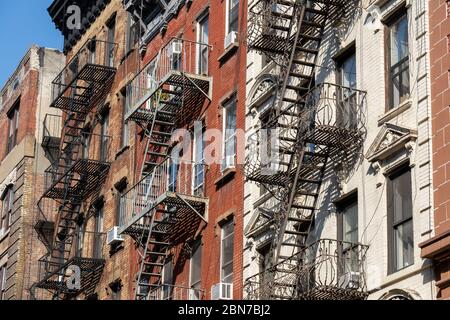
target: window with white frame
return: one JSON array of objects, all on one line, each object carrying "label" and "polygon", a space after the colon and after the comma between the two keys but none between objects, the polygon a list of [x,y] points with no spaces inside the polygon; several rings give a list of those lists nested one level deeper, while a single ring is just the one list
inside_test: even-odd
[{"label": "window with white frame", "polygon": [[226,35],[228,35],[233,32],[237,32],[238,31],[239,9],[239,0],[226,0]]},{"label": "window with white frame", "polygon": [[4,193],[3,197],[0,199],[1,201],[1,205],[0,210],[1,215],[0,236],[1,236],[5,235],[9,230],[12,223],[12,219],[11,219],[13,211],[14,197],[14,192],[13,185],[10,185]]},{"label": "window with white frame", "polygon": [[237,126],[236,121],[236,98],[234,97],[224,105],[223,112],[223,160],[222,171],[226,171],[224,170],[235,167],[236,149],[236,130]]},{"label": "window with white frame", "polygon": [[209,49],[208,51],[209,37],[209,14],[205,14],[198,20],[197,25],[197,70],[199,74],[204,75],[208,75]]},{"label": "window with white frame", "polygon": [[202,296],[201,291],[201,278],[202,256],[202,248],[201,239],[194,244],[194,245],[190,261],[190,288],[192,289],[188,300],[201,300]]},{"label": "window with white frame", "polygon": [[194,136],[194,158],[193,160],[194,164],[193,189],[195,195],[200,195],[204,192],[205,170],[205,151],[204,153],[205,146],[204,141],[206,129],[205,125],[202,121],[201,126],[196,125]]},{"label": "window with white frame", "polygon": [[5,300],[6,287],[7,271],[7,264],[3,264],[5,265],[0,266],[0,300]]},{"label": "window with white frame", "polygon": [[173,285],[174,281],[173,276],[173,262],[172,258],[169,258],[164,265],[163,270],[163,277],[162,281],[163,287],[162,296],[162,300],[171,300],[173,297]]},{"label": "window with white frame", "polygon": [[227,222],[222,225],[221,236],[221,283],[233,284],[233,267],[234,245],[234,221],[232,220]]}]

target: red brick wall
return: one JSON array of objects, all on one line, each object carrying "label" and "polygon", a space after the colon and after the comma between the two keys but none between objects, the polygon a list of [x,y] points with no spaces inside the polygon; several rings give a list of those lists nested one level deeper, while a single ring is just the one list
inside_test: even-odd
[{"label": "red brick wall", "polygon": [[[433,174],[434,194],[435,220],[435,231],[437,236],[442,234],[450,230],[450,85],[450,49],[448,41],[450,33],[450,1],[440,0],[429,1],[430,25],[431,32],[430,37],[431,81],[432,117],[433,151],[433,166],[434,170]],[[447,259],[437,263],[436,268],[438,288],[438,297],[443,299],[450,298],[450,288],[448,285],[440,286],[441,280],[450,279],[450,255]]]},{"label": "red brick wall", "polygon": [[[20,110],[18,134],[16,144],[19,145],[26,135],[30,135],[34,136],[36,127],[36,119],[37,101],[39,86],[39,72],[35,70],[29,70],[19,87],[10,97],[6,102],[0,116],[0,141],[6,141],[0,144],[0,162],[4,160],[7,155],[6,152],[6,142],[8,138],[8,133],[9,127],[7,113],[20,97]],[[25,65],[25,72],[27,72],[30,66]]]}]

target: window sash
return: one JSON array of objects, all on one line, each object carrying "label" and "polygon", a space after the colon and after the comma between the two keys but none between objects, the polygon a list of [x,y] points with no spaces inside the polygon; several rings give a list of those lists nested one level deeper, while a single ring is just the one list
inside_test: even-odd
[{"label": "window sash", "polygon": [[[236,148],[237,140],[236,142],[237,132],[237,128],[236,122],[237,120],[236,111],[236,107],[237,109],[235,97],[233,100],[228,103],[224,106],[224,122],[223,126],[224,130],[223,137],[223,170],[235,166],[235,157],[237,152]],[[230,159],[232,159],[232,163],[228,163]]]},{"label": "window sash", "polygon": [[409,98],[410,91],[409,56],[409,44],[408,15],[406,13],[400,17],[392,24],[389,27],[388,53],[389,55],[388,69],[389,75],[389,103],[388,110],[395,108]]},{"label": "window sash", "polygon": [[[202,248],[201,243],[197,243],[194,251],[191,256],[190,267],[190,285],[191,289],[200,290],[201,288],[201,278],[202,256]],[[201,299],[199,292],[200,291],[194,291],[191,298],[197,300]]]},{"label": "window sash", "polygon": [[233,274],[234,248],[234,221],[231,221],[222,227],[221,256],[221,278],[223,283],[232,283]]},{"label": "window sash", "polygon": [[227,30],[228,34],[234,31],[236,32],[238,31],[239,11],[239,0],[228,0],[228,18]]},{"label": "window sash", "polygon": [[6,288],[7,269],[7,265],[5,264],[6,265],[0,266],[0,300],[4,300],[5,296]]},{"label": "window sash", "polygon": [[[208,74],[208,64],[209,60],[208,51],[209,53],[207,44],[209,43],[209,15],[206,15],[200,19],[198,23],[198,36],[197,36],[199,44],[197,45],[198,57],[197,55],[198,67],[198,73],[204,75]],[[204,43],[206,45],[200,45]]]},{"label": "window sash", "polygon": [[412,192],[411,170],[406,168],[399,171],[389,178],[387,188],[388,195],[389,247],[389,272],[392,273],[408,267],[414,263],[414,244],[413,221]]}]

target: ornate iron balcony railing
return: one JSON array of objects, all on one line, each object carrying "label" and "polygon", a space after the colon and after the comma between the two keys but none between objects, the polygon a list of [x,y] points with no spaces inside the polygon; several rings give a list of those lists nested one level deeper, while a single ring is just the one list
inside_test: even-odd
[{"label": "ornate iron balcony railing", "polygon": [[244,292],[247,299],[252,300],[280,299],[287,300],[363,299],[367,297],[365,262],[368,246],[329,239],[321,239],[307,247],[297,254],[275,266],[250,278],[245,281]]}]

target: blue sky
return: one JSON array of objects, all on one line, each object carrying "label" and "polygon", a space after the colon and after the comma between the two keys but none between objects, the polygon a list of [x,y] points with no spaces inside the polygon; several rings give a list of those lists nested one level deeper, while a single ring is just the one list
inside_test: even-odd
[{"label": "blue sky", "polygon": [[53,0],[0,0],[0,41],[1,45],[0,54],[0,88],[2,88],[5,82],[14,71],[21,59],[32,44],[53,48],[62,49],[63,41],[62,36],[52,22],[50,17],[47,12],[47,9]]}]

